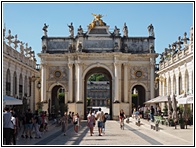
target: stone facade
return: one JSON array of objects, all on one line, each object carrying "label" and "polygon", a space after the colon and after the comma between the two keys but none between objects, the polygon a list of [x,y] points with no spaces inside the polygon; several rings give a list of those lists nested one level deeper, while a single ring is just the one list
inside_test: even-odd
[{"label": "stone facade", "polygon": [[[38,90],[36,86],[36,84],[40,75],[36,64],[36,60],[34,54],[34,50],[33,52],[30,46],[29,48],[27,43],[26,42],[26,47],[24,47],[24,43],[20,41],[17,39],[17,35],[15,35],[15,37],[11,35],[11,30],[8,30],[8,34],[7,36],[5,35],[6,31],[6,27],[3,30],[3,82],[3,95],[11,96],[16,98],[19,99],[23,100],[23,107],[25,107],[25,109],[29,108],[34,111],[36,107],[35,102],[38,101],[39,96]],[[20,51],[18,51],[19,49],[17,48],[19,43],[20,43]]]},{"label": "stone facade", "polygon": [[42,52],[37,55],[41,58],[41,101],[52,99],[53,89],[56,86],[62,86],[65,90],[65,103],[68,103],[69,109],[71,111],[78,112],[81,116],[85,118],[86,104],[86,85],[88,76],[94,73],[101,73],[106,74],[109,78],[111,91],[110,92],[110,113],[113,118],[117,118],[119,110],[115,110],[118,108],[124,108],[126,114],[130,116],[132,109],[132,91],[135,86],[140,86],[144,89],[143,102],[144,102],[151,98],[154,98],[154,82],[155,60],[158,55],[154,49],[154,36],[142,37],[132,37],[124,36],[122,37],[114,32],[110,32],[108,27],[99,17],[99,20],[95,19],[89,26],[87,32],[83,33],[79,32],[76,36],[62,37],[48,37],[45,31],[42,40]]},{"label": "stone facade", "polygon": [[[166,51],[161,54],[161,59],[159,65],[159,71],[157,72],[159,76],[159,94],[162,96],[166,96],[174,94],[178,97],[179,95],[186,94],[193,94],[193,82],[194,78],[193,65],[194,65],[193,60],[193,27],[191,27],[190,32],[190,38],[185,37],[187,36],[185,31],[184,36],[181,40],[181,37],[178,37],[178,41],[175,42],[167,48],[164,50]],[[188,44],[187,40],[188,41],[190,42]],[[181,44],[182,45],[184,46],[182,48]]]}]

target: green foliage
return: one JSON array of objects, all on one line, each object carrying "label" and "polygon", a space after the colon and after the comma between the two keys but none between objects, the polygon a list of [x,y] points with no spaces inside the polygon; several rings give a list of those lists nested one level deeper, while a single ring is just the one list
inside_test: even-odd
[{"label": "green foliage", "polygon": [[37,109],[41,109],[42,111],[43,103],[44,102],[37,102],[36,105],[37,105]]},{"label": "green foliage", "polygon": [[68,105],[63,103],[61,103],[59,108],[62,114],[63,113],[68,111]]},{"label": "green foliage", "polygon": [[64,92],[62,93],[57,94],[59,95],[59,104],[64,103],[64,99],[65,95]]},{"label": "green foliage", "polygon": [[90,76],[88,80],[89,81],[108,81],[108,78],[103,74],[94,74]]}]

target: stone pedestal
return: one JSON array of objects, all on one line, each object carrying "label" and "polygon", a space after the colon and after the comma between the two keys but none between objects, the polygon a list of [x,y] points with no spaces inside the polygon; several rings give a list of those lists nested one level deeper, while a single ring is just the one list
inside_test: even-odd
[{"label": "stone pedestal", "polygon": [[73,114],[78,113],[82,120],[84,117],[84,104],[82,103],[68,103],[68,113],[70,111],[75,113]]},{"label": "stone pedestal", "polygon": [[113,120],[119,120],[119,115],[121,105],[120,107],[120,105],[122,104],[118,103],[113,103]]},{"label": "stone pedestal", "polygon": [[[123,109],[125,114],[127,117],[130,116],[130,112],[129,103],[121,103],[120,105],[120,109]],[[120,113],[120,110],[119,111]]]}]

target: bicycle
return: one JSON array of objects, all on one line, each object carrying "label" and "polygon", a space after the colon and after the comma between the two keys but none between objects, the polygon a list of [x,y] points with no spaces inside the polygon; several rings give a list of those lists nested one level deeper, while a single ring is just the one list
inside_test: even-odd
[{"label": "bicycle", "polygon": [[124,119],[126,118],[122,118],[120,124],[121,129],[124,130]]}]

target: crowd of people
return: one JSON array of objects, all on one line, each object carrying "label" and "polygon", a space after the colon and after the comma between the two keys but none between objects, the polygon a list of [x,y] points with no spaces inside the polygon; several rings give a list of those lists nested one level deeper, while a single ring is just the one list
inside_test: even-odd
[{"label": "crowd of people", "polygon": [[[41,138],[43,133],[48,130],[48,117],[46,113],[47,112],[42,111],[38,112],[36,109],[35,113],[32,113],[30,109],[23,113],[18,110],[17,110],[14,108],[10,108],[6,106],[4,109],[3,116],[3,139],[4,137],[3,143],[6,145],[15,145],[19,135],[20,132],[21,134],[21,138],[24,138],[29,139],[27,138],[33,139],[33,138],[37,139]],[[33,132],[35,133],[35,137],[33,137]]]}]

